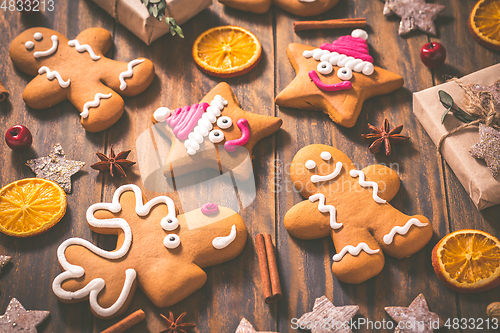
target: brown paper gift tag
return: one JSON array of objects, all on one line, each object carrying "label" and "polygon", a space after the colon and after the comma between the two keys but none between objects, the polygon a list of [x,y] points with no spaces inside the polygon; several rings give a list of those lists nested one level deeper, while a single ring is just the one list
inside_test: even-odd
[{"label": "brown paper gift tag", "polygon": [[[472,157],[469,151],[472,146],[480,141],[480,137],[478,127],[472,127],[458,132],[446,138],[443,143],[441,152],[448,164],[464,187],[479,210],[500,204],[500,177],[494,178],[483,160],[479,160]],[[413,111],[416,116],[434,143],[437,144],[443,134],[463,124],[452,115],[447,115],[443,124],[441,124],[441,116],[445,110],[439,100],[438,91],[443,90],[450,94],[458,106],[464,109],[466,102],[464,92],[456,82],[451,81],[413,94]],[[459,80],[465,84],[472,84],[491,85],[500,78],[500,63],[463,77]]]}]

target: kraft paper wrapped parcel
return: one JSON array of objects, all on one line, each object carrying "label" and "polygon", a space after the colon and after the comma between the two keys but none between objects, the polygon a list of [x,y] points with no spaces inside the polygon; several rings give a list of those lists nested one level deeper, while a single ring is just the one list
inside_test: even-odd
[{"label": "kraft paper wrapped parcel", "polygon": [[[98,5],[111,15],[120,23],[133,33],[148,45],[165,34],[169,33],[169,27],[164,21],[160,22],[155,18],[150,15],[146,7],[140,0],[92,0]],[[212,0],[166,0],[167,6],[164,14],[168,17],[172,17],[176,20],[177,24],[181,25],[200,12],[204,9],[212,4]]]},{"label": "kraft paper wrapped parcel", "polygon": [[[441,154],[464,187],[479,210],[495,205],[500,204],[500,175],[494,178],[484,161],[472,157],[469,151],[472,146],[480,141],[479,128],[475,126],[457,132],[444,140],[441,150]],[[465,110],[466,98],[463,90],[455,81],[451,81],[413,94],[413,111],[416,116],[436,146],[443,134],[463,124],[450,113],[446,116],[445,121],[441,125],[441,115],[446,110],[439,100],[438,91],[442,90],[447,92],[454,100],[456,105]],[[500,63],[458,79],[464,84],[493,85],[500,77]]]}]

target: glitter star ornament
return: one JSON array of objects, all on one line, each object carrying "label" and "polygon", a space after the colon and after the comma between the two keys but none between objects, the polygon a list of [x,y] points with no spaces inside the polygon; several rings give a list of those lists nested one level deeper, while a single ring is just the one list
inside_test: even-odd
[{"label": "glitter star ornament", "polygon": [[[336,307],[333,303],[328,300],[326,296],[321,297],[316,299],[312,311],[303,315],[299,318],[298,324],[299,326],[309,330],[313,333],[352,333],[348,322],[353,318],[359,309],[358,305],[344,306],[340,306]],[[321,323],[321,325],[317,325],[317,323]]]},{"label": "glitter star ornament", "polygon": [[473,157],[479,159],[484,159],[494,178],[500,173],[500,132],[492,127],[487,126],[483,124],[479,125],[480,138],[480,142],[471,147],[470,152]]},{"label": "glitter star ornament", "polygon": [[437,314],[429,311],[428,306],[423,294],[419,294],[415,300],[411,303],[409,307],[384,307],[389,316],[398,323],[404,323],[403,327],[397,327],[394,333],[433,333],[434,329],[438,329],[445,324],[444,323]]},{"label": "glitter star ornament", "polygon": [[490,93],[493,98],[495,102],[495,108],[499,113],[500,111],[500,79],[490,86],[486,86],[477,84],[473,84],[470,86],[474,91],[479,92],[485,92]]},{"label": "glitter star ornament", "polygon": [[252,324],[245,318],[242,318],[239,325],[236,330],[235,333],[278,333],[276,332],[266,332],[256,331]]},{"label": "glitter star ornament", "polygon": [[14,333],[18,332],[27,333],[37,333],[36,327],[48,317],[50,313],[49,311],[27,311],[16,298],[12,298],[4,315],[0,316],[0,332],[5,333]]},{"label": "glitter star ornament", "polygon": [[62,187],[66,193],[71,193],[71,176],[81,170],[85,164],[84,162],[65,159],[67,158],[60,144],[58,143],[53,146],[51,153],[47,157],[43,157],[27,161],[26,165],[31,168],[36,175],[37,178],[41,178],[53,181]]},{"label": "glitter star ornament", "polygon": [[420,30],[431,35],[436,35],[436,30],[434,22],[440,12],[444,10],[445,6],[436,4],[429,4],[422,0],[391,0],[386,2],[386,8],[384,8],[384,15],[388,9],[391,13],[392,12],[401,17],[401,20],[399,28],[399,35],[403,36],[414,30]]},{"label": "glitter star ornament", "polygon": [[1,271],[2,270],[4,266],[8,264],[9,261],[10,263],[11,257],[11,256],[0,255],[0,273]]}]

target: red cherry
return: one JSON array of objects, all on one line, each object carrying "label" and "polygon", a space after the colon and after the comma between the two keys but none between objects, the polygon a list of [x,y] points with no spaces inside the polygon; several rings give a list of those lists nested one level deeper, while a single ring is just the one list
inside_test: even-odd
[{"label": "red cherry", "polygon": [[446,57],[446,50],[442,44],[435,42],[426,43],[422,48],[420,52],[420,56],[421,60],[428,68],[433,69],[439,67],[445,63]]},{"label": "red cherry", "polygon": [[29,148],[32,144],[32,136],[29,130],[25,126],[19,125],[15,125],[8,129],[5,135],[5,140],[7,144],[11,149],[16,150],[20,150]]}]

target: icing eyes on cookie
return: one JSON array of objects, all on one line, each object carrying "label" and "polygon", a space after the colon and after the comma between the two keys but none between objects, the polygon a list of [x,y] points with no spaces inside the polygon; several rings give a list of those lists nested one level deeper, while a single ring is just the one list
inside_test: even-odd
[{"label": "icing eyes on cookie", "polygon": [[164,230],[168,231],[172,231],[178,228],[179,224],[179,222],[177,218],[173,217],[168,217],[168,216],[164,218],[163,218],[161,222],[161,225]]},{"label": "icing eyes on cookie", "polygon": [[332,73],[333,69],[333,67],[331,63],[327,61],[323,61],[319,63],[317,67],[317,71],[321,74],[326,75]]},{"label": "icing eyes on cookie", "polygon": [[342,80],[347,81],[351,79],[353,75],[351,70],[345,66],[337,71],[337,76]]},{"label": "icing eyes on cookie", "polygon": [[326,151],[325,151],[320,154],[321,158],[325,161],[329,161],[332,157],[331,153],[330,153]]},{"label": "icing eyes on cookie", "polygon": [[31,41],[27,41],[25,44],[26,49],[29,50],[33,49],[34,45],[35,44]]},{"label": "icing eyes on cookie", "polygon": [[43,37],[42,33],[38,32],[37,31],[34,35],[34,39],[37,41],[39,41],[43,39]]},{"label": "icing eyes on cookie", "polygon": [[232,126],[232,121],[230,117],[226,116],[221,116],[217,121],[217,125],[222,129],[226,129]]},{"label": "icing eyes on cookie", "polygon": [[173,249],[177,248],[180,244],[180,239],[178,235],[176,234],[168,234],[164,239],[164,243],[165,247],[169,249]]},{"label": "icing eyes on cookie", "polygon": [[315,161],[311,160],[309,160],[305,163],[305,167],[310,170],[315,168],[316,166],[316,165]]},{"label": "icing eyes on cookie", "polygon": [[209,135],[209,140],[213,143],[218,143],[224,140],[224,133],[220,130],[216,129],[216,130],[211,131]]}]

